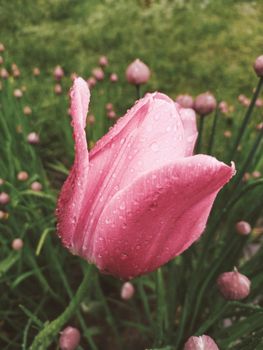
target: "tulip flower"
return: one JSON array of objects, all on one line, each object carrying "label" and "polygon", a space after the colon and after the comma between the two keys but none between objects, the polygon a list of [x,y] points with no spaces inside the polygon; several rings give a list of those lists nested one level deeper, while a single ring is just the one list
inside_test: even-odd
[{"label": "tulip flower", "polygon": [[79,77],[74,82],[71,92],[71,112],[75,143],[75,158],[73,167],[61,191],[57,206],[58,234],[64,245],[72,252],[97,265],[100,270],[125,279],[129,279],[152,271],[181,253],[200,237],[205,228],[210,211],[218,191],[228,182],[235,172],[234,165],[229,166],[212,157],[204,155],[192,155],[197,135],[196,120],[194,110],[182,108],[167,96],[159,92],[148,94],[137,102],[133,108],[111,128],[107,134],[88,152],[85,130],[90,94],[87,83]]}]

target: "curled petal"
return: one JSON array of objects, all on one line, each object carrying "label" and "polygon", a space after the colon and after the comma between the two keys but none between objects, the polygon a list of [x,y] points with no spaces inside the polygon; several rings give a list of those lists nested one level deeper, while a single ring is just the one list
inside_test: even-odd
[{"label": "curled petal", "polygon": [[[89,260],[93,261],[102,270],[122,278],[127,279],[150,272],[157,268],[182,252],[198,239],[205,228],[206,222],[216,195],[222,186],[227,183],[234,173],[234,169],[218,161],[212,157],[201,155],[178,159],[174,164],[166,165],[144,174],[133,183],[114,195],[103,211],[97,224],[93,241],[89,251]],[[81,254],[84,258],[86,253],[84,248]]]}]

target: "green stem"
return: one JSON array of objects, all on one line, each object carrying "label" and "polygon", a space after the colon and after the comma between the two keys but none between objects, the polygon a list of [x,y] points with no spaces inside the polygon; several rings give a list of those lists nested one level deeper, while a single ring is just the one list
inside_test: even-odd
[{"label": "green stem", "polygon": [[34,339],[31,345],[30,350],[46,350],[58,333],[63,326],[72,316],[76,311],[76,310],[85,296],[89,287],[90,274],[91,270],[91,264],[87,269],[84,276],[83,280],[80,285],[75,295],[71,300],[69,304],[63,313],[53,321],[46,325],[44,329],[42,329]]},{"label": "green stem", "polygon": [[229,161],[231,161],[233,158],[237,149],[237,148],[240,143],[242,137],[248,124],[254,108],[255,104],[256,101],[260,92],[261,88],[263,84],[263,78],[261,77],[258,82],[258,84],[251,101],[249,106],[247,110],[242,123],[236,140],[234,145],[232,149],[229,157]]},{"label": "green stem", "polygon": [[136,88],[137,99],[140,99],[141,97],[141,86],[142,85],[138,84],[137,83]]},{"label": "green stem", "polygon": [[219,111],[217,107],[214,114],[214,117],[213,122],[212,129],[209,141],[207,154],[211,154],[213,145],[214,144],[216,129],[218,119],[219,115]]},{"label": "green stem", "polygon": [[157,301],[157,316],[156,327],[155,342],[155,346],[161,346],[163,342],[164,336],[164,329],[167,328],[168,319],[167,314],[165,295],[165,289],[162,272],[161,268],[160,268],[156,271],[155,280],[156,291]]},{"label": "green stem", "polygon": [[202,138],[204,126],[204,121],[205,117],[201,115],[200,116],[200,121],[199,125],[198,136],[196,148],[196,152],[195,152],[196,154],[200,153],[201,149]]}]

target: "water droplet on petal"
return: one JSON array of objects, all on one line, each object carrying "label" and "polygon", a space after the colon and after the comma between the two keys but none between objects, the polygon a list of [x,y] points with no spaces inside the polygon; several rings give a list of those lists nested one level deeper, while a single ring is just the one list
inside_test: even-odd
[{"label": "water droplet on petal", "polygon": [[120,260],[125,260],[129,257],[128,256],[126,253],[122,253],[120,258],[122,259]]}]

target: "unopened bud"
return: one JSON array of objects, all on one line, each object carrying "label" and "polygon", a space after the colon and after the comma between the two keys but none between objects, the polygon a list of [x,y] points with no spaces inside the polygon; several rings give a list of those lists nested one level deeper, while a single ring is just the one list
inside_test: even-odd
[{"label": "unopened bud", "polygon": [[95,79],[99,81],[103,80],[104,78],[104,73],[102,69],[98,67],[99,68],[94,68],[92,71],[92,73]]},{"label": "unopened bud", "polygon": [[9,75],[8,71],[4,68],[2,68],[0,72],[0,75],[2,79],[6,79],[10,76]]},{"label": "unopened bud", "polygon": [[135,290],[133,284],[129,282],[125,282],[122,286],[121,291],[121,298],[125,300],[128,300],[132,298],[134,294]]},{"label": "unopened bud", "polygon": [[110,80],[113,84],[114,83],[118,81],[118,75],[116,73],[112,73],[110,76]]},{"label": "unopened bud", "polygon": [[56,84],[54,87],[54,91],[56,95],[58,95],[62,94],[62,86],[60,84]]},{"label": "unopened bud", "polygon": [[42,190],[42,184],[40,182],[36,181],[32,183],[30,187],[31,187],[32,191],[39,192]]},{"label": "unopened bud", "polygon": [[241,235],[249,235],[247,234],[251,233],[251,227],[249,223],[245,221],[241,221],[237,222],[235,226],[236,230],[237,233]]},{"label": "unopened bud", "polygon": [[108,58],[105,56],[101,56],[99,60],[99,65],[103,67],[108,65]]},{"label": "unopened bud", "polygon": [[40,74],[40,69],[38,67],[34,67],[36,68],[33,68],[33,75],[35,76],[39,76]]},{"label": "unopened bud", "polygon": [[244,275],[240,273],[235,269],[235,270],[231,272],[227,272],[223,273],[218,277],[217,281],[217,285],[219,290],[223,297],[227,300],[241,300],[245,298],[249,295],[250,291],[250,287],[251,283],[249,279]]},{"label": "unopened bud", "polygon": [[12,249],[16,251],[18,251],[22,249],[23,248],[23,244],[24,244],[22,239],[18,238],[17,238],[13,240],[12,243]]},{"label": "unopened bud", "polygon": [[29,106],[25,106],[23,109],[23,113],[26,115],[31,115],[32,113],[32,111],[30,107]]},{"label": "unopened bud", "polygon": [[17,179],[20,181],[25,181],[27,180],[29,176],[27,172],[25,171],[20,171],[17,175]]},{"label": "unopened bud", "polygon": [[59,81],[63,78],[64,74],[64,71],[60,65],[56,66],[53,73],[54,77],[57,81]]},{"label": "unopened bud", "polygon": [[126,78],[127,80],[130,84],[139,85],[146,83],[149,79],[151,74],[149,67],[139,59],[137,59],[134,61],[127,67],[126,72]]},{"label": "unopened bud", "polygon": [[212,338],[206,335],[201,335],[203,336],[191,336],[187,341],[184,346],[184,350],[219,350],[218,346]]},{"label": "unopened bud", "polygon": [[95,86],[97,81],[96,80],[94,77],[91,77],[87,79],[87,83],[90,89],[94,87]]},{"label": "unopened bud", "polygon": [[175,101],[181,105],[181,107],[186,108],[193,108],[194,104],[194,100],[192,96],[187,94],[182,94],[184,95],[178,95]]},{"label": "unopened bud", "polygon": [[210,92],[206,92],[197,96],[194,102],[194,108],[199,115],[204,116],[209,114],[212,112],[216,109],[217,103],[215,98]]},{"label": "unopened bud", "polygon": [[254,63],[254,69],[256,73],[259,77],[263,77],[263,55],[262,55],[258,57],[257,58]]},{"label": "unopened bud", "polygon": [[21,98],[23,96],[23,92],[19,89],[15,89],[13,93],[14,97],[19,98]]},{"label": "unopened bud", "polygon": [[5,205],[9,203],[10,199],[10,196],[5,192],[1,192],[0,195],[0,203],[1,205]]},{"label": "unopened bud", "polygon": [[61,350],[74,350],[78,347],[80,340],[80,333],[78,329],[68,326],[70,327],[66,327],[61,333],[59,341],[59,346]]},{"label": "unopened bud", "polygon": [[32,132],[28,134],[27,139],[28,143],[33,144],[39,144],[40,140],[40,139],[39,135],[35,132]]}]

